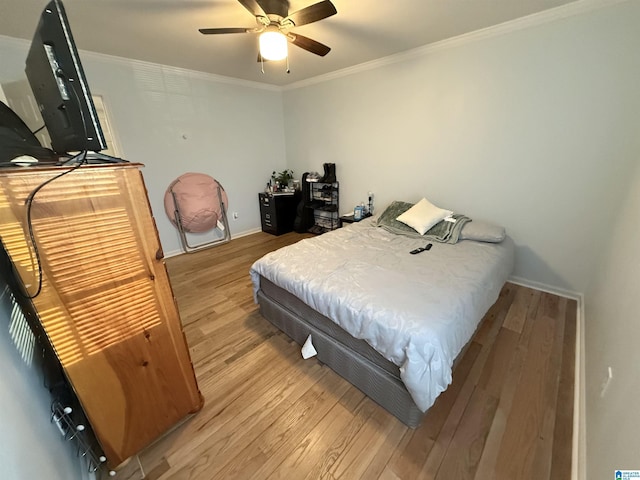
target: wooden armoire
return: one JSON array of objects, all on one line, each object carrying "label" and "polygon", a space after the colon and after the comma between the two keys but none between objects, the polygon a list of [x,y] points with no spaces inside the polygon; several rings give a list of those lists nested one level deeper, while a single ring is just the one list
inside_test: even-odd
[{"label": "wooden armoire", "polygon": [[41,281],[41,292],[31,300],[50,344],[112,468],[138,452],[191,413],[197,412],[203,405],[163,258],[163,254],[139,164],[122,164],[82,166],[46,184],[28,201],[35,189],[71,167],[14,167],[0,169],[0,238],[30,296],[35,294]]}]

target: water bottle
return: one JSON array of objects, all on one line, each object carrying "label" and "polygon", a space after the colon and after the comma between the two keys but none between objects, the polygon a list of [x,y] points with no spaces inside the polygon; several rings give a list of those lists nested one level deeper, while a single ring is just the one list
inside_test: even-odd
[{"label": "water bottle", "polygon": [[354,221],[360,221],[363,217],[363,206],[361,205],[357,205],[354,210]]}]

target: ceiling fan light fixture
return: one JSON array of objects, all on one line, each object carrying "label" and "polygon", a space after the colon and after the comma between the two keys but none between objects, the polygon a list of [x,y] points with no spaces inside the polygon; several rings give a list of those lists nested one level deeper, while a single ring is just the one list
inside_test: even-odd
[{"label": "ceiling fan light fixture", "polygon": [[278,30],[268,30],[260,34],[259,41],[260,54],[264,59],[274,61],[282,60],[286,58],[288,53],[288,44],[287,37]]}]

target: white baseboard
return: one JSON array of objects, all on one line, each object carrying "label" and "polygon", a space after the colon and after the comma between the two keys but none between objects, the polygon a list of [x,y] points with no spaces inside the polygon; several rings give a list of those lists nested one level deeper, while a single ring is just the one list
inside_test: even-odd
[{"label": "white baseboard", "polygon": [[560,296],[565,298],[574,299],[580,303],[582,297],[582,293],[556,287],[540,282],[528,280],[521,277],[512,276],[507,280],[511,283]]},{"label": "white baseboard", "polygon": [[255,228],[257,229],[253,229],[243,232],[239,233],[234,235],[234,238],[239,238],[257,233],[258,233],[262,231],[261,228]]},{"label": "white baseboard", "polygon": [[[239,233],[233,235],[232,239],[239,238],[260,232],[263,231],[259,228],[255,229],[253,229]],[[175,250],[168,252],[164,252],[164,258],[168,258],[172,257],[186,253],[184,250],[180,249],[179,250]]]},{"label": "white baseboard", "polygon": [[585,370],[585,346],[584,334],[585,330],[584,297],[582,293],[561,289],[538,282],[528,280],[518,277],[510,277],[508,281],[515,284],[572,299],[577,301],[576,325],[575,367],[574,390],[574,405],[572,451],[572,471],[571,476],[572,480],[586,480],[586,418],[585,381],[586,377]]},{"label": "white baseboard", "polygon": [[576,375],[574,412],[577,407],[577,414],[574,413],[573,452],[572,474],[572,480],[587,480],[586,435],[586,368],[585,329],[585,319],[584,298],[581,296],[578,306],[578,314],[579,316],[577,325],[578,329],[577,334],[578,347],[576,353]]}]

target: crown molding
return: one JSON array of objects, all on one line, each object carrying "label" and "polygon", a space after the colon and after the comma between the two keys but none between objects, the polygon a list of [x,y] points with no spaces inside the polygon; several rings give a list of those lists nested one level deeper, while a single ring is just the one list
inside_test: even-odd
[{"label": "crown molding", "polygon": [[[495,37],[579,15],[618,4],[630,2],[635,0],[577,0],[577,1],[547,10],[440,41],[392,55],[300,81],[281,86],[235,78],[133,59],[83,50],[79,50],[82,57],[91,59],[120,64],[131,68],[158,69],[163,71],[219,83],[277,92],[287,91],[314,85],[366,71],[426,56],[432,53]],[[31,41],[0,35],[0,39],[28,51]]]},{"label": "crown molding", "polygon": [[[83,50],[79,49],[81,60],[89,59],[106,63],[117,64],[129,68],[150,69],[178,75],[182,75],[207,81],[264,90],[281,92],[282,87],[264,83],[246,80],[193,70],[127,58]],[[22,49],[27,53],[32,41],[8,36],[0,35],[0,39],[3,43],[7,43],[11,46]]]},{"label": "crown molding", "polygon": [[317,84],[405,61],[423,57],[433,53],[490,38],[501,36],[506,34],[549,23],[566,18],[579,15],[603,8],[632,1],[633,0],[577,0],[577,1],[529,15],[471,32],[392,55],[300,81],[283,86],[282,90],[292,90]]},{"label": "crown molding", "polygon": [[226,84],[271,91],[282,91],[281,87],[269,84],[240,79],[236,78],[177,67],[138,60],[94,52],[84,51],[80,51],[82,57],[89,58],[106,62],[117,63],[124,66],[135,67],[146,69],[159,69],[164,72],[187,76],[207,81]]},{"label": "crown molding", "polygon": [[20,48],[25,48],[27,51],[31,42],[28,40],[11,37],[3,35],[0,34],[0,39],[3,43],[7,43]]}]

